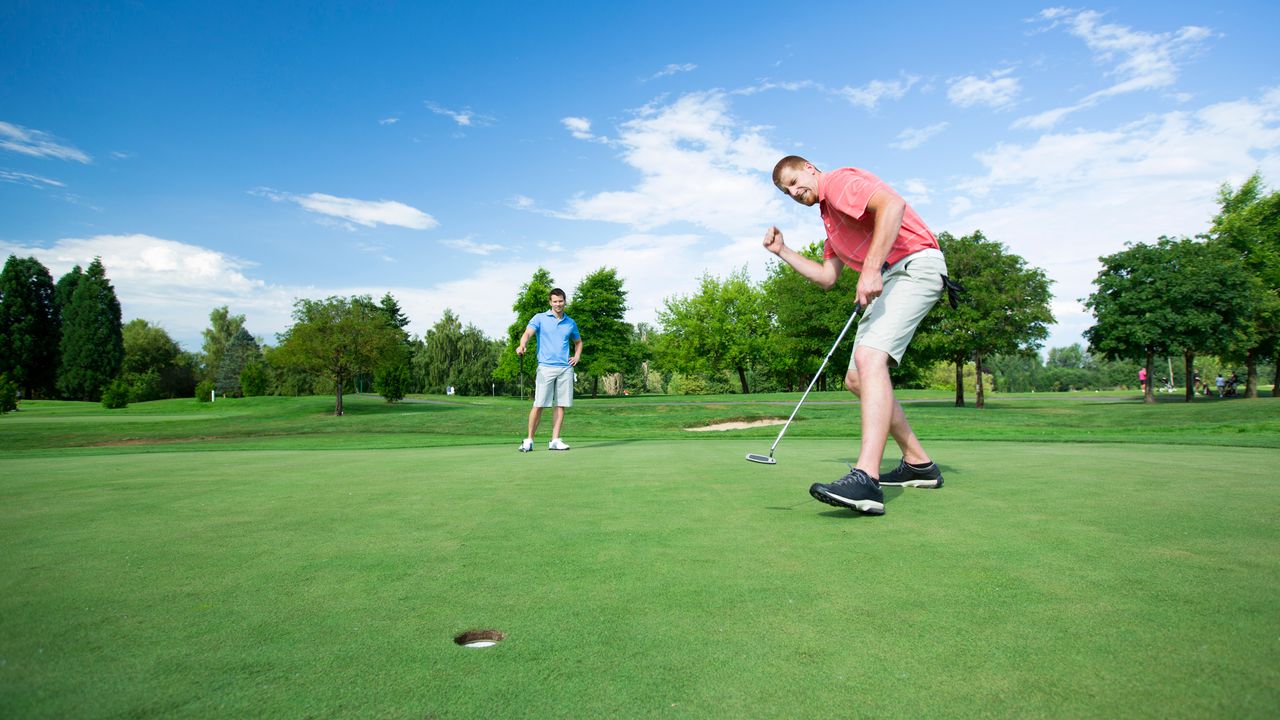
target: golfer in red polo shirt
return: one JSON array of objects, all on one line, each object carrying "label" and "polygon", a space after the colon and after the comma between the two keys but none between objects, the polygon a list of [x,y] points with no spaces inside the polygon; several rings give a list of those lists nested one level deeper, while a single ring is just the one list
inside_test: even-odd
[{"label": "golfer in red polo shirt", "polygon": [[[847,167],[824,173],[800,156],[788,156],[777,163],[773,172],[774,184],[801,205],[818,206],[827,234],[823,263],[814,262],[785,245],[782,234],[775,226],[766,231],[763,245],[802,275],[827,290],[834,286],[845,266],[858,271],[857,300],[863,308],[844,385],[861,400],[861,445],[857,463],[841,478],[832,483],[811,485],[810,494],[824,503],[874,515],[884,514],[883,485],[938,488],[943,484],[941,471],[917,440],[894,393],[888,370],[899,363],[921,320],[941,297],[947,272],[945,260],[934,235],[910,206],[889,186],[870,172]],[[879,470],[888,436],[892,435],[902,452],[902,460],[895,469],[882,475]]]}]

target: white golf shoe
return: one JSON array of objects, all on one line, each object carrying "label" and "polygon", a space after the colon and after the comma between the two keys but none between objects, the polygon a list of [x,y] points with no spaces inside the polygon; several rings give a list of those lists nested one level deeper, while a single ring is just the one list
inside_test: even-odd
[{"label": "white golf shoe", "polygon": [[532,452],[533,448],[533,444],[531,439],[526,439],[521,442],[519,449],[520,452]]},{"label": "white golf shoe", "polygon": [[553,450],[566,451],[571,449],[569,445],[565,443],[559,438],[553,438],[548,444],[548,449]]}]

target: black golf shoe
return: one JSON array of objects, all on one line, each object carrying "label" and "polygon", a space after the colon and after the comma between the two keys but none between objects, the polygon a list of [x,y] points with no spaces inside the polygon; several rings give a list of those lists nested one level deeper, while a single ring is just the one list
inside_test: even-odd
[{"label": "black golf shoe", "polygon": [[879,485],[926,488],[940,488],[943,484],[943,478],[940,470],[936,463],[932,462],[925,468],[914,467],[906,463],[904,458],[894,470],[882,474],[879,480]]},{"label": "black golf shoe", "polygon": [[831,506],[848,508],[864,514],[875,515],[883,515],[885,511],[883,492],[876,481],[861,469],[851,468],[850,472],[834,482],[828,484],[814,483],[808,492],[816,499]]}]

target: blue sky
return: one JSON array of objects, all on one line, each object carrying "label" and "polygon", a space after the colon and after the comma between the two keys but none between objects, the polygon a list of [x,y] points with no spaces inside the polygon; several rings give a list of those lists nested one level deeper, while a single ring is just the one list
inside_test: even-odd
[{"label": "blue sky", "polygon": [[1260,170],[1271,185],[1280,182],[1280,11],[1274,3],[1128,3],[1065,8],[1039,3],[911,3],[875,8],[767,3],[509,3],[447,6],[435,3],[18,3],[0,5],[0,254],[36,255],[56,276],[101,255],[129,317],[158,322],[188,349],[197,349],[211,309],[224,304],[247,317],[249,330],[273,343],[298,297],[394,293],[420,335],[448,308],[495,337],[506,329],[518,287],[542,264],[567,291],[599,266],[616,267],[630,292],[630,320],[652,322],[665,297],[691,292],[703,271],[722,276],[743,265],[759,279],[771,257],[759,245],[765,228],[777,223],[792,246],[822,239],[817,212],[790,202],[770,185],[769,170],[783,154],[802,153],[822,168],[865,167],[896,186],[935,231],[985,231],[1054,279],[1056,325],[1046,346],[1075,343],[1091,321],[1076,301],[1089,293],[1099,257],[1134,242],[1204,231],[1216,207],[1216,190]]}]

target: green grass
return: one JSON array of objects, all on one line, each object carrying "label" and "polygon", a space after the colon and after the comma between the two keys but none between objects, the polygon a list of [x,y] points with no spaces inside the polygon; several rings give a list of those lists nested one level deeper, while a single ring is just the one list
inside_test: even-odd
[{"label": "green grass", "polygon": [[[743,453],[767,451],[777,428],[695,435],[681,428],[723,418],[787,415],[798,395],[713,398],[695,405],[678,398],[583,401],[565,421],[570,453],[514,453],[528,405],[499,398],[391,407],[369,398],[356,398],[343,418],[328,417],[325,398],[147,403],[112,413],[93,405],[30,403],[0,424],[0,717],[753,717],[1271,717],[1280,705],[1280,524],[1276,523],[1280,400],[1162,403],[1072,397],[996,398],[987,411],[954,408],[939,394],[913,398],[907,413],[945,469],[947,484],[941,491],[887,489],[887,516],[867,519],[808,500],[807,484],[837,477],[854,452],[854,409],[833,393],[804,408],[770,467],[745,462]],[[460,649],[451,638],[476,627],[502,629],[508,640],[489,650]]]}]

